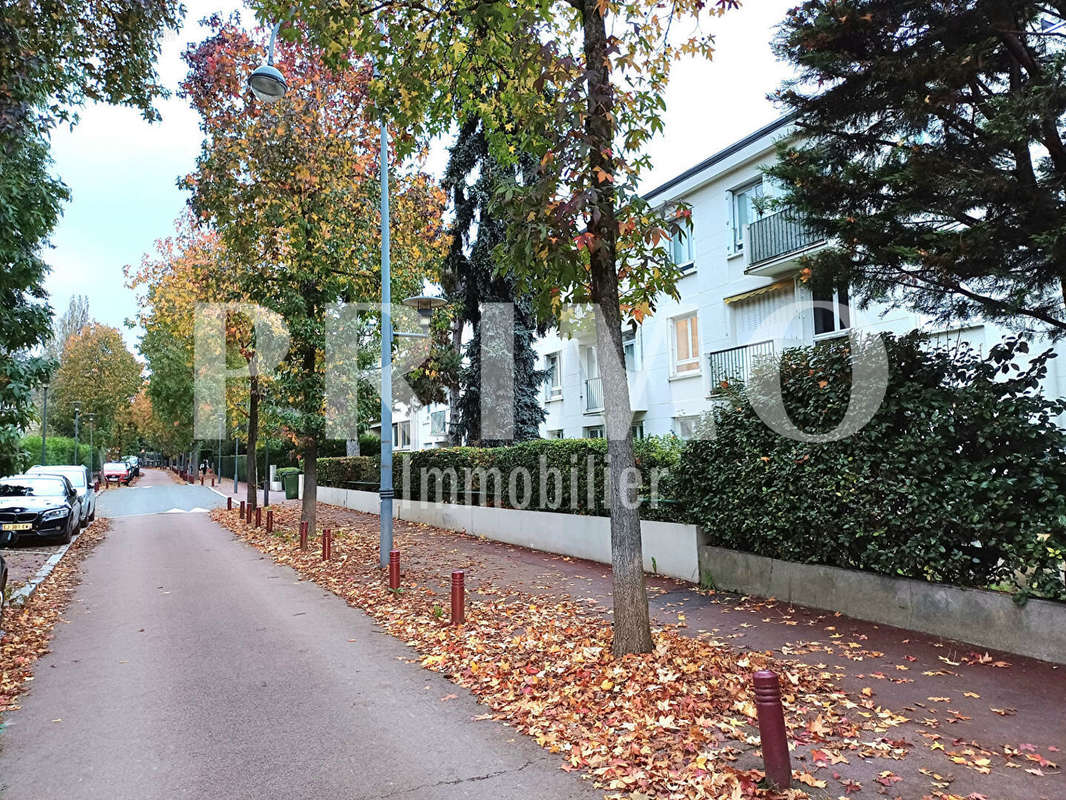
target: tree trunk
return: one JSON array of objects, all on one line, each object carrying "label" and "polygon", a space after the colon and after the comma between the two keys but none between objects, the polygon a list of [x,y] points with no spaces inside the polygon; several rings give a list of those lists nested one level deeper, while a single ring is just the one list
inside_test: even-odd
[{"label": "tree trunk", "polygon": [[635,468],[631,434],[632,415],[622,349],[620,304],[616,260],[617,225],[613,184],[614,162],[610,152],[613,145],[613,100],[605,23],[596,0],[584,0],[582,8],[588,104],[585,128],[589,146],[590,172],[596,184],[588,228],[595,238],[590,249],[591,291],[596,308],[597,353],[604,398],[609,465],[612,562],[613,633],[612,650],[615,655],[650,652],[653,648],[643,565],[639,512],[636,501]]},{"label": "tree trunk", "polygon": [[258,494],[257,487],[257,462],[256,455],[259,419],[259,382],[253,366],[249,386],[249,403],[246,462],[247,496],[247,507],[253,510],[257,507]]},{"label": "tree trunk", "polygon": [[[302,447],[304,482],[302,505],[302,520],[308,524],[309,535],[315,535],[317,511],[317,442],[314,430],[314,422],[305,420],[305,430]],[[316,363],[316,353],[315,348],[312,343],[304,354],[303,363],[304,373],[309,375],[314,374]]]},{"label": "tree trunk", "polygon": [[[449,445],[454,446],[462,446],[462,432],[460,426],[460,409],[459,405],[460,391],[459,387],[454,386],[449,389],[448,404],[448,415],[447,428]],[[461,318],[457,318],[452,328],[452,344],[455,350],[459,351],[462,346],[462,339],[464,324]]]}]

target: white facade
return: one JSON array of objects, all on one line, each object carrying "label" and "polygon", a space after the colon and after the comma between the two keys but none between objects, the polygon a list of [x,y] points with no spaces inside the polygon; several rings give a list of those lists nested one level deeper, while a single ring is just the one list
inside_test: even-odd
[{"label": "white facade", "polygon": [[[903,334],[917,328],[932,333],[937,345],[963,341],[985,352],[1009,332],[1001,326],[974,320],[950,329],[934,327],[926,318],[898,305],[860,310],[839,295],[815,300],[799,277],[799,257],[823,245],[814,241],[782,211],[761,209],[755,197],[772,198],[776,189],[762,174],[775,158],[775,144],[792,133],[786,118],[767,126],[705,160],[647,195],[653,206],[666,209],[681,201],[691,206],[691,235],[670,245],[674,259],[687,270],[678,283],[679,300],[662,296],[654,312],[637,329],[623,331],[635,436],[674,434],[687,439],[697,419],[711,408],[721,379],[744,378],[754,358],[841,335],[852,329]],[[540,433],[548,439],[604,436],[603,403],[591,319],[550,332],[536,344],[541,366],[552,374],[541,391],[547,416]],[[396,449],[416,449],[447,445],[446,435],[434,435],[449,412],[444,404],[423,408],[398,410],[394,418],[401,429],[395,438]],[[1066,396],[1066,347],[1058,346],[1063,357],[1050,361],[1045,392],[1054,397]]]},{"label": "white facade", "polygon": [[[691,240],[672,243],[675,262],[689,267],[678,284],[679,301],[663,296],[653,314],[634,331],[627,331],[626,355],[635,436],[673,433],[687,439],[694,421],[713,406],[713,393],[723,379],[745,377],[753,359],[847,333],[849,328],[902,334],[917,328],[931,332],[938,344],[963,341],[985,352],[1009,332],[1000,326],[974,320],[951,329],[936,328],[920,315],[901,307],[885,306],[863,310],[847,303],[846,295],[819,298],[817,313],[813,296],[799,278],[799,256],[820,246],[782,211],[760,210],[752,197],[772,198],[775,187],[761,173],[775,158],[775,143],[792,132],[784,119],[729,147],[646,196],[656,207],[667,208],[678,202],[688,203],[692,212]],[[602,436],[604,422],[592,332],[565,335],[554,332],[537,343],[543,367],[557,369],[559,377],[545,390],[543,403],[548,415],[541,432],[546,437]],[[1066,394],[1066,358],[1052,360],[1045,391],[1054,397]]]}]

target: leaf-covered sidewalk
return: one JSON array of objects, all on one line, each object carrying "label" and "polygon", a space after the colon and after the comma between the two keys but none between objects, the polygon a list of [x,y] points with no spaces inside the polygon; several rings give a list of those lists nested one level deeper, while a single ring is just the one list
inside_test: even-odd
[{"label": "leaf-covered sidewalk", "polygon": [[[1056,764],[1066,739],[1061,709],[1066,706],[1065,671],[1040,662],[995,655],[837,616],[700,591],[679,582],[650,577],[653,612],[660,624],[655,654],[615,661],[610,658],[609,573],[604,566],[517,548],[419,524],[396,521],[396,544],[403,554],[403,593],[390,594],[376,565],[378,517],[320,504],[319,525],[334,530],[333,562],[321,563],[317,539],[306,554],[298,550],[294,533],[299,509],[290,504],[275,507],[277,531],[272,536],[241,524],[237,512],[215,511],[214,516],[249,542],[364,609],[418,651],[418,661],[474,692],[495,717],[506,721],[560,755],[562,769],[583,770],[607,793],[623,797],[762,797],[750,674],[766,665],[782,674],[796,783],[815,797],[881,797],[1056,798],[1066,794],[1066,782]],[[467,625],[459,630],[446,625],[449,576],[453,568],[466,569],[469,594]]]}]

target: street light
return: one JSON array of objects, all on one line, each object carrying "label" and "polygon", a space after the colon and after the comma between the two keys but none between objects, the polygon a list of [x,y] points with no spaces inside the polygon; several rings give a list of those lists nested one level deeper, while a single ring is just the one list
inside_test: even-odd
[{"label": "street light", "polygon": [[[393,477],[392,414],[392,365],[391,350],[394,337],[391,310],[391,256],[388,155],[388,132],[386,120],[382,114],[380,126],[379,165],[381,193],[381,342],[381,443],[379,505],[380,534],[379,539],[379,563],[382,568],[387,567],[393,540],[392,509],[394,496]],[[248,84],[256,97],[265,102],[272,102],[284,96],[288,89],[283,74],[272,65],[276,35],[281,23],[277,22],[273,27],[269,46],[267,63],[254,71],[248,78]],[[419,296],[406,299],[405,304],[418,310],[422,326],[428,328],[433,310],[445,303],[441,298]],[[395,335],[419,338],[428,337],[427,333],[399,333]],[[375,63],[375,78],[379,74]],[[379,28],[384,36],[383,23]]]},{"label": "street light", "polygon": [[80,409],[81,404],[79,400],[73,403],[74,417],[74,459],[72,464],[76,465],[80,462],[79,443]]},{"label": "street light", "polygon": [[89,422],[90,428],[90,480],[94,474],[95,462],[94,437],[94,425],[95,413],[88,413],[86,416]]},{"label": "street light", "polygon": [[247,80],[248,85],[256,98],[263,102],[272,103],[283,97],[287,91],[287,84],[283,75],[273,64],[274,51],[277,34],[281,23],[277,22],[272,29],[268,49],[267,61],[251,73]]},{"label": "street light", "polygon": [[40,462],[42,466],[47,466],[47,460],[46,442],[47,438],[47,413],[48,391],[50,384],[46,383],[43,386],[43,398],[42,421],[41,436],[42,434],[41,454],[41,458]]}]

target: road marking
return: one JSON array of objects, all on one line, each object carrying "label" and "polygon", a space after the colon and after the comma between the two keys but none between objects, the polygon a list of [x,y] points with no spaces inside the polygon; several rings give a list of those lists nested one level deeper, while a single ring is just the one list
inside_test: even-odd
[{"label": "road marking", "polygon": [[207,513],[209,509],[201,507],[195,507],[191,509],[185,509],[173,508],[163,512],[155,512],[158,513],[164,513],[168,514],[179,513]]}]

